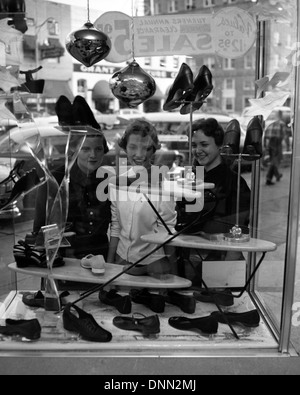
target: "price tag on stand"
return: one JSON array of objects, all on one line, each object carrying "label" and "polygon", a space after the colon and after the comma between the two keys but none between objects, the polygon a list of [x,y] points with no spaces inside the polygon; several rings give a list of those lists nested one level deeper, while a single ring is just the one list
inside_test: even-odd
[{"label": "price tag on stand", "polygon": [[257,28],[255,21],[249,13],[237,7],[229,7],[222,10],[215,14],[212,21],[213,26],[212,30],[213,34],[214,49],[216,54],[224,58],[236,59],[245,55],[253,46],[256,40]]},{"label": "price tag on stand", "polygon": [[116,63],[121,63],[126,61],[132,58],[132,24],[133,22],[131,17],[123,13],[119,12],[107,12],[102,15],[95,21],[94,26],[99,30],[105,32],[111,40],[112,44],[112,48],[109,54],[105,60],[109,62]]}]

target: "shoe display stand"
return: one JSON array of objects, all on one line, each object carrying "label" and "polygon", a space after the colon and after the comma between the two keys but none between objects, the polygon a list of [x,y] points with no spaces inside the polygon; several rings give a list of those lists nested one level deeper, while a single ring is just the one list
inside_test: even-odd
[{"label": "shoe display stand", "polygon": [[[166,304],[164,313],[158,314],[160,322],[160,333],[147,337],[138,332],[121,330],[113,326],[113,318],[121,315],[115,308],[101,303],[96,293],[83,301],[81,306],[83,310],[93,315],[98,324],[113,335],[110,343],[94,343],[82,340],[78,334],[67,331],[63,326],[62,313],[56,314],[41,308],[31,308],[23,304],[21,291],[16,292],[12,291],[1,306],[0,313],[0,322],[2,326],[6,319],[37,319],[42,327],[41,337],[38,341],[30,342],[23,339],[4,336],[0,335],[2,351],[43,352],[58,353],[72,352],[87,352],[92,356],[94,352],[100,355],[124,356],[137,355],[142,351],[144,356],[171,355],[186,355],[186,353],[197,355],[230,351],[232,353],[243,350],[243,354],[255,355],[258,350],[268,353],[276,352],[278,346],[264,321],[262,319],[258,328],[244,328],[240,326],[235,326],[240,340],[235,339],[227,325],[220,324],[216,335],[206,336],[197,331],[183,331],[172,328],[168,322],[169,318],[176,316],[182,316],[191,318],[208,317],[212,312],[217,310],[213,304],[197,302],[195,314],[188,315],[182,312],[178,307]],[[252,310],[254,306],[249,296],[245,293],[234,305],[226,310],[232,312],[243,312],[247,310]],[[132,313],[127,317],[135,316],[141,318],[140,314],[147,316],[156,315],[148,307],[132,303]],[[187,295],[192,295],[192,291],[181,291]],[[118,292],[125,295],[128,291],[123,290]]]},{"label": "shoe display stand", "polygon": [[[104,284],[119,274],[121,274],[124,266],[105,263],[105,275],[94,275],[91,270],[82,268],[80,264],[80,260],[68,258],[64,258],[65,264],[64,266],[52,269],[52,273],[50,276],[47,269],[39,268],[18,268],[15,262],[8,266],[11,271],[35,277],[46,278],[50,278],[54,280],[71,281],[95,284]],[[189,288],[191,285],[191,281],[174,275],[166,275],[162,278],[158,278],[149,276],[132,276],[125,273],[113,282],[113,286],[131,287],[157,289],[180,289]]]}]

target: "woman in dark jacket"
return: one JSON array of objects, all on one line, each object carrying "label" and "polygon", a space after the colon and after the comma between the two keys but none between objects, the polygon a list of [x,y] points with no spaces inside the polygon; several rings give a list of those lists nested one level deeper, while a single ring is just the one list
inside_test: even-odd
[{"label": "woman in dark jacket", "polygon": [[[68,232],[74,233],[74,236],[70,237],[71,248],[66,250],[66,255],[75,257],[79,259],[89,254],[103,255],[106,260],[108,249],[108,238],[107,234],[111,219],[110,200],[99,201],[96,195],[97,189],[100,183],[104,181],[108,176],[107,172],[101,172],[101,166],[104,155],[108,152],[108,148],[106,140],[102,132],[94,129],[90,129],[76,161],[71,170],[70,175],[69,191]],[[41,228],[46,224],[47,184],[43,184],[39,189],[36,204],[36,212],[33,231],[37,235]],[[65,175],[65,169],[61,168],[52,174],[60,185]],[[106,178],[100,175],[106,173]]]},{"label": "woman in dark jacket", "polygon": [[[194,160],[193,165],[194,173],[198,165],[204,167],[204,182],[209,183],[213,183],[215,186],[212,191],[216,198],[216,203],[212,202],[207,210],[206,203],[204,205],[203,218],[200,218],[199,223],[193,227],[192,232],[204,232],[208,234],[228,233],[236,224],[237,194],[237,186],[238,176],[223,160],[220,153],[224,138],[224,132],[222,128],[214,118],[196,121],[193,125],[192,147]],[[241,185],[239,215],[239,224],[244,233],[249,233],[248,227],[249,221],[251,192],[245,180],[241,177]],[[195,218],[196,213],[186,214],[186,202],[180,202],[177,207],[178,211],[178,223],[182,225],[187,223]],[[220,259],[222,254],[213,252],[209,254],[209,260],[211,257]]]}]

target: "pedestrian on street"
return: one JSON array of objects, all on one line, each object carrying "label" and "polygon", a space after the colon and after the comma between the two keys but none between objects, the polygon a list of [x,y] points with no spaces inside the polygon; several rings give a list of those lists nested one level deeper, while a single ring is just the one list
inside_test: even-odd
[{"label": "pedestrian on street", "polygon": [[274,185],[273,178],[274,176],[276,179],[276,181],[280,181],[282,175],[279,170],[280,165],[283,156],[282,143],[287,133],[287,128],[285,123],[282,118],[282,112],[278,111],[277,115],[277,119],[273,124],[269,125],[265,132],[264,141],[265,150],[269,153],[270,161],[269,166],[266,177],[266,185],[270,186]]}]

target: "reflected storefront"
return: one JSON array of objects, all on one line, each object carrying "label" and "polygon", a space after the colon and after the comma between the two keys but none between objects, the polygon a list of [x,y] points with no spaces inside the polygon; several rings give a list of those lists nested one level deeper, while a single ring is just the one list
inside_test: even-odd
[{"label": "reflected storefront", "polygon": [[[181,265],[177,273],[162,277],[122,275],[119,265],[106,263],[104,277],[98,276],[83,264],[83,256],[77,255],[76,248],[98,252],[95,240],[89,237],[100,222],[107,232],[97,233],[97,237],[113,237],[107,201],[101,200],[98,188],[95,201],[91,194],[98,178],[105,179],[101,172],[83,182],[78,172],[82,151],[87,150],[89,137],[85,130],[63,129],[55,122],[29,126],[20,125],[0,135],[0,215],[6,210],[7,182],[11,169],[20,169],[19,161],[26,161],[25,173],[18,174],[16,179],[30,178],[31,188],[19,193],[13,202],[22,214],[15,218],[0,220],[0,259],[4,282],[0,282],[0,326],[4,327],[9,319],[38,320],[42,328],[39,338],[26,341],[19,336],[0,335],[0,357],[9,369],[13,358],[21,372],[27,357],[31,357],[33,369],[37,369],[39,357],[50,372],[55,372],[62,362],[52,364],[59,357],[67,357],[69,366],[77,373],[83,368],[81,361],[85,361],[87,370],[91,368],[91,361],[97,358],[96,374],[147,374],[142,369],[151,369],[152,374],[198,374],[219,369],[221,373],[231,369],[237,361],[241,370],[250,364],[255,372],[272,372],[272,368],[295,358],[300,351],[295,326],[295,305],[299,296],[297,281],[300,198],[300,76],[299,72],[300,4],[295,0],[272,1],[271,0],[228,2],[216,1],[213,10],[197,3],[195,10],[182,9],[173,1],[172,16],[164,1],[144,2],[151,13],[135,20],[134,26],[137,61],[146,66],[152,58],[167,56],[181,56],[193,73],[194,84],[200,67],[205,63],[213,74],[213,92],[196,111],[190,111],[190,120],[202,113],[207,117],[224,112],[241,125],[241,151],[235,158],[251,194],[249,232],[250,240],[233,240],[226,234],[213,234],[208,237],[191,234],[172,233],[145,192],[143,203],[150,203],[140,215],[144,220],[147,210],[155,213],[165,226],[164,233],[141,235],[141,239],[151,243],[153,249],[173,243]],[[59,81],[46,78],[43,96],[26,97],[28,109],[36,101],[43,105],[48,102],[53,111],[59,96],[64,95],[72,101],[78,96],[95,105],[95,109],[104,114],[125,109],[111,91],[109,82],[112,75],[126,64],[106,62],[88,68],[75,62],[69,78]],[[244,145],[250,120],[258,119],[262,128],[261,144],[264,145],[271,114],[283,110],[288,111],[290,124],[285,127],[292,132],[282,143],[282,157],[279,165],[280,175],[270,183],[268,178],[273,152],[265,149],[260,156],[245,154]],[[67,329],[72,327],[62,310],[49,308],[49,299],[55,294],[62,305],[64,296],[93,317],[112,337],[99,343],[90,341]],[[156,94],[142,105],[145,113],[162,111],[180,67],[179,63],[177,72],[145,69],[156,79],[157,87]],[[32,179],[35,165],[46,177],[44,197],[47,202],[47,216],[39,234],[33,230],[37,223],[37,208],[25,204],[29,197],[39,203],[40,180]],[[217,332],[209,334],[173,326],[176,317],[184,317],[190,322],[213,315],[221,314]],[[165,294],[173,290],[192,299],[200,285],[211,296],[210,303],[196,302],[194,312],[185,310]],[[152,335],[123,330],[115,322],[139,322],[141,316],[159,319],[160,329]],[[164,309],[157,311],[137,299],[137,289],[143,289],[165,299]],[[27,260],[33,245],[45,248],[44,267],[27,267],[21,257],[24,252]],[[133,307],[129,312],[100,298],[103,283],[106,291],[115,290]],[[240,325],[239,321],[229,322],[222,314],[242,315],[250,312],[258,314],[260,323]],[[238,259],[203,259],[201,253],[210,248],[214,251],[242,252]],[[233,294],[234,303],[220,307],[217,297],[210,294],[212,289],[221,293],[226,289]],[[70,223],[70,214],[78,216],[79,211],[85,215],[76,229],[88,229],[89,233],[80,238]],[[5,100],[10,95],[12,114],[18,110],[16,93],[4,91],[0,99]],[[111,148],[115,137],[125,132],[119,128],[116,134],[112,129],[104,133]],[[34,43],[28,36],[23,44],[33,55]],[[63,164],[66,171],[57,179],[53,176]],[[83,187],[85,192],[77,209],[74,205]],[[128,210],[128,226],[137,220]],[[62,62],[70,63],[69,55],[61,52]],[[24,295],[33,294],[30,304],[24,302]],[[138,58],[147,49],[149,58]],[[79,246],[74,246],[69,238],[75,237]],[[42,245],[37,242],[38,234],[43,237]],[[113,151],[119,161],[119,154],[114,145]],[[180,104],[187,105],[188,94]],[[187,249],[198,252],[185,255]],[[76,176],[76,188],[71,184]],[[202,281],[194,283],[194,276]],[[192,41],[195,34],[199,41]]]}]

